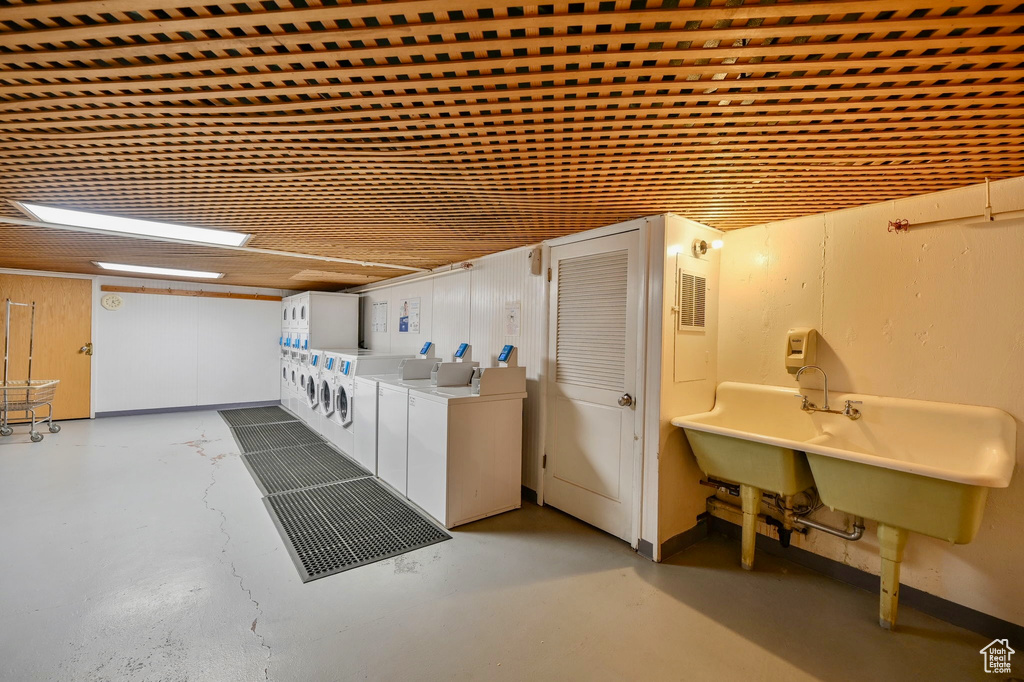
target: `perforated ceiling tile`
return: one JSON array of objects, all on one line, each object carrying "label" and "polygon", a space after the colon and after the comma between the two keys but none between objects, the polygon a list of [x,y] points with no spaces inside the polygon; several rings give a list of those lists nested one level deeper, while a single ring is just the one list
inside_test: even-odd
[{"label": "perforated ceiling tile", "polygon": [[278,528],[290,544],[290,553],[303,581],[308,581],[388,558],[449,539],[449,535],[397,497],[373,478],[362,478],[345,482],[268,496],[264,501]]},{"label": "perforated ceiling tile", "polygon": [[[152,0],[106,0],[102,3],[9,1],[3,5],[0,32],[0,197],[252,233],[254,246],[426,268],[644,215],[673,211],[723,230],[1024,174],[1024,66],[1022,62],[1024,4],[994,0],[897,0],[779,0],[624,0],[511,4],[484,0],[329,3],[315,0],[209,4]],[[155,258],[152,243],[0,224],[0,262],[2,266],[89,272],[99,253],[129,262],[224,271],[227,284],[325,288],[394,276],[402,271],[316,264],[315,274],[301,275],[311,261],[162,244]],[[0,215],[19,215],[0,201]]]}]

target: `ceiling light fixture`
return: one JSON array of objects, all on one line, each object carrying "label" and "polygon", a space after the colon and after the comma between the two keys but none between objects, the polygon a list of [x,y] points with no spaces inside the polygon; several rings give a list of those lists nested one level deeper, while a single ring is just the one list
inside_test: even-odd
[{"label": "ceiling light fixture", "polygon": [[146,266],[92,261],[97,266],[106,270],[165,276],[182,277],[205,279],[214,279],[223,277],[224,273]]},{"label": "ceiling light fixture", "polygon": [[241,246],[249,240],[251,235],[238,232],[193,227],[168,223],[130,218],[45,206],[23,202],[13,202],[20,208],[34,218],[43,222],[53,223],[57,227],[64,225],[145,237],[155,237],[179,240],[196,243],[232,246]]}]

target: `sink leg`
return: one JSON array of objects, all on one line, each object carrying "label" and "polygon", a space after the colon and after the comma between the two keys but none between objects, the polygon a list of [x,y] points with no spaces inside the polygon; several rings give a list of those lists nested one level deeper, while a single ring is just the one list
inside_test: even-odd
[{"label": "sink leg", "polygon": [[742,519],[742,536],[741,565],[746,570],[753,570],[758,518],[760,510],[760,504],[762,496],[762,491],[756,487],[740,484],[740,494],[743,514]]},{"label": "sink leg", "polygon": [[908,534],[906,530],[885,525],[879,524],[877,530],[881,556],[881,581],[879,623],[883,628],[891,630],[895,628],[897,617],[899,590],[900,567]]}]

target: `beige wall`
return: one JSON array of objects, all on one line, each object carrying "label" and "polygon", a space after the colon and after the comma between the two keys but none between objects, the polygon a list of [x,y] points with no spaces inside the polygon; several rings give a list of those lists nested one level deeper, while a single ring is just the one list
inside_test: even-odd
[{"label": "beige wall", "polygon": [[[1024,177],[992,184],[992,207],[998,221],[975,225],[986,204],[982,185],[728,232],[722,255],[718,379],[797,387],[783,365],[784,334],[789,327],[810,326],[820,330],[818,362],[828,373],[832,389],[861,393],[997,407],[1009,412],[1018,423],[1018,465],[1024,455],[1024,215],[1024,190]],[[981,530],[973,543],[960,547],[914,534],[909,540],[903,570],[903,583],[1013,622],[1024,625],[1024,541],[1024,473],[1018,470],[1010,488],[992,490]],[[797,545],[876,574],[879,562],[873,523],[864,539],[854,544],[815,531]],[[905,235],[886,232],[888,220],[907,217],[913,225]],[[841,524],[845,515],[824,511],[820,518]]]},{"label": "beige wall", "polygon": [[[714,240],[722,234],[699,223],[669,213],[665,218],[663,235],[655,230],[652,235],[652,281],[661,295],[659,305],[651,307],[661,312],[660,324],[649,326],[650,333],[657,334],[660,348],[660,400],[658,431],[658,544],[694,527],[698,515],[706,511],[708,489],[698,485],[702,476],[682,431],[669,422],[673,417],[707,410],[713,407],[717,373],[718,298],[719,294],[718,275],[720,251],[713,250],[701,258],[694,258],[691,247],[695,239]],[[675,300],[676,268],[707,277],[706,332],[676,331]],[[650,370],[648,377],[659,376],[656,371]]]}]

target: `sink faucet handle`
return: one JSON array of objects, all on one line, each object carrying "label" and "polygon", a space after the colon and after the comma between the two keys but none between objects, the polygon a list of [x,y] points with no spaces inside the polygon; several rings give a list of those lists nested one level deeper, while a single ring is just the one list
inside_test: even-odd
[{"label": "sink faucet handle", "polygon": [[803,394],[797,394],[793,394],[793,397],[797,397],[802,399],[801,409],[806,411],[814,408],[816,406],[810,402],[809,397]]},{"label": "sink faucet handle", "polygon": [[860,411],[852,406],[856,404],[863,404],[863,401],[859,400],[845,400],[845,406],[842,414],[852,419],[858,419],[861,415]]}]

